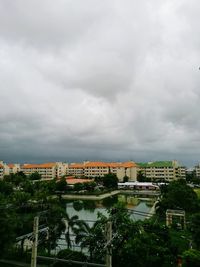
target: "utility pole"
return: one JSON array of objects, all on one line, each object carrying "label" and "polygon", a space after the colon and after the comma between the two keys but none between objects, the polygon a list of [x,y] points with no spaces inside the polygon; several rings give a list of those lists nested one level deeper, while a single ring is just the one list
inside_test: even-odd
[{"label": "utility pole", "polygon": [[106,267],[112,267],[112,250],[111,246],[112,244],[111,245],[112,237],[112,222],[110,221],[108,221],[106,225],[106,230],[105,228],[107,245],[106,250]]},{"label": "utility pole", "polygon": [[34,240],[33,243],[32,251],[31,262],[31,267],[36,267],[37,261],[37,253],[38,237],[38,232],[39,220],[39,216],[35,216],[37,217],[34,217],[33,233]]}]

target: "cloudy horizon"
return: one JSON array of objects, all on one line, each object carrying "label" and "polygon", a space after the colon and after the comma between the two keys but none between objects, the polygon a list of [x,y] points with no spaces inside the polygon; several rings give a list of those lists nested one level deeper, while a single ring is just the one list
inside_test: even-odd
[{"label": "cloudy horizon", "polygon": [[200,111],[199,99],[200,95],[200,43],[199,14],[200,3],[196,0],[168,0],[164,1],[154,0],[99,1],[95,0],[76,1],[68,0],[49,1],[29,0],[0,0],[0,111],[0,158],[6,162],[19,162],[72,161],[94,160],[119,161],[132,160],[136,162],[147,161],[176,159],[187,166],[191,166],[200,162],[200,121],[199,117]]}]

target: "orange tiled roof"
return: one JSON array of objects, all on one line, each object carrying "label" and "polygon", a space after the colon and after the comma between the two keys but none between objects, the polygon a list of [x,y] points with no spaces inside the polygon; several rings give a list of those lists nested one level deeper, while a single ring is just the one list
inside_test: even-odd
[{"label": "orange tiled roof", "polygon": [[57,164],[55,163],[45,163],[41,164],[25,164],[21,167],[24,169],[28,169],[41,168],[51,168],[55,166]]},{"label": "orange tiled roof", "polygon": [[137,167],[137,164],[135,162],[129,161],[131,162],[126,162],[122,163],[123,167],[127,168],[136,167]]},{"label": "orange tiled roof", "polygon": [[117,168],[122,167],[126,168],[137,167],[137,166],[134,162],[130,161],[131,162],[112,162],[108,163],[104,162],[89,162],[85,164],[86,169],[88,167],[106,167]]},{"label": "orange tiled roof", "polygon": [[16,165],[13,164],[7,164],[9,168],[12,168]]},{"label": "orange tiled roof", "polygon": [[86,169],[88,167],[109,167],[109,163],[103,162],[87,162],[85,165]]},{"label": "orange tiled roof", "polygon": [[84,168],[84,164],[82,163],[72,163],[74,164],[70,164],[69,167],[70,168]]},{"label": "orange tiled roof", "polygon": [[0,168],[3,168],[3,165],[0,164]]}]

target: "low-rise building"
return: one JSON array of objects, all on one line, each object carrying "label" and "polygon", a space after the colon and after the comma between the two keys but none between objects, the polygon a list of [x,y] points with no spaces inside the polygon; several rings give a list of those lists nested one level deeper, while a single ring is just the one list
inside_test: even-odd
[{"label": "low-rise building", "polygon": [[0,161],[0,179],[3,179],[4,175],[9,175],[9,168],[7,164],[2,161]]},{"label": "low-rise building", "polygon": [[66,163],[58,162],[54,162],[52,163],[34,164],[25,164],[22,166],[21,167],[21,171],[23,171],[25,175],[30,175],[33,173],[37,172],[41,175],[42,179],[47,179],[60,178],[65,175],[66,175],[67,165]]},{"label": "low-rise building", "polygon": [[200,163],[197,163],[199,164],[195,166],[194,169],[195,176],[198,178],[200,178]]},{"label": "low-rise building", "polygon": [[9,174],[14,174],[21,171],[21,169],[20,164],[13,164],[9,163],[11,164],[7,164],[9,168]]},{"label": "low-rise building", "polygon": [[67,175],[71,175],[76,177],[80,177],[84,176],[84,163],[72,163],[68,165],[67,171]]},{"label": "low-rise building", "polygon": [[138,171],[141,171],[145,177],[151,181],[170,181],[180,179],[185,179],[186,177],[186,168],[180,165],[177,161],[173,160],[174,161],[159,161],[143,163],[138,163],[139,169],[138,167]]},{"label": "low-rise building", "polygon": [[137,177],[137,165],[133,162],[132,161],[126,162],[103,162],[97,161],[99,162],[94,162],[86,161],[88,162],[80,163],[73,163],[68,166],[67,174],[72,175],[76,177],[79,177],[84,176],[90,178],[98,177],[102,177],[107,174],[110,173],[114,173],[118,177],[119,181],[123,181],[124,177],[127,176],[129,181],[136,181]]}]

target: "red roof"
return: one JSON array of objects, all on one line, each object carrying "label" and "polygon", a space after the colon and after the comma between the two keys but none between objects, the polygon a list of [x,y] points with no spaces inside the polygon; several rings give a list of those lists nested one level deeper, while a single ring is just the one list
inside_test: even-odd
[{"label": "red roof", "polygon": [[92,179],[85,179],[71,178],[67,177],[66,180],[69,185],[73,185],[77,183],[86,183],[91,182],[94,180]]}]

